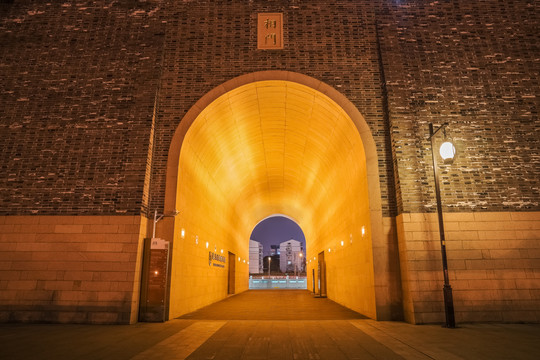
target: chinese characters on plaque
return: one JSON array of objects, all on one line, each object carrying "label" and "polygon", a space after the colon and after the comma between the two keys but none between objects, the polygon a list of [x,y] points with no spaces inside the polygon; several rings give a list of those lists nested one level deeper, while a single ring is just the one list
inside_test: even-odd
[{"label": "chinese characters on plaque", "polygon": [[258,44],[257,49],[283,49],[283,13],[258,13]]}]

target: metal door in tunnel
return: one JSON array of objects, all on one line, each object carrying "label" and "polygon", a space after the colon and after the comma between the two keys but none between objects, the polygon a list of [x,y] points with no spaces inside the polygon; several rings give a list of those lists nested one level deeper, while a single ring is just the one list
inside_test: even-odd
[{"label": "metal door in tunnel", "polygon": [[235,254],[234,254],[230,252],[228,254],[228,260],[229,264],[228,271],[228,294],[234,294],[235,292]]},{"label": "metal door in tunnel", "polygon": [[326,277],[326,266],[324,258],[324,251],[323,251],[318,254],[318,268],[319,290],[319,296],[321,297],[325,297],[327,296]]}]

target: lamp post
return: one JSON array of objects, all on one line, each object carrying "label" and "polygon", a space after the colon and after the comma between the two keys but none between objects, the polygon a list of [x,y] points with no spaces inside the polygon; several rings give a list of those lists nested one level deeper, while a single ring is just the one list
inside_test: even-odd
[{"label": "lamp post", "polygon": [[268,260],[268,276],[270,277],[271,260],[271,257],[269,257]]},{"label": "lamp post", "polygon": [[[448,123],[441,125],[435,132],[432,123],[430,123],[429,128],[433,166],[438,218],[441,249],[443,272],[444,280],[443,293],[445,313],[446,320],[445,327],[450,328],[455,328],[455,321],[452,290],[449,282],[445,237],[439,182],[438,164],[434,149],[434,137],[442,128],[443,132]],[[445,162],[451,162],[455,155],[455,147],[451,142],[445,141],[440,148],[440,154],[444,161]]]}]

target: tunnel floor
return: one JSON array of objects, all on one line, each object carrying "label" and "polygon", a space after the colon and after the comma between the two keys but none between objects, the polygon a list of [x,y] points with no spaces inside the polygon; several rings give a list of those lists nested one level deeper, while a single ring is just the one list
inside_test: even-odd
[{"label": "tunnel floor", "polygon": [[180,319],[215,320],[335,320],[366,319],[367,317],[340,305],[326,298],[316,298],[307,290],[250,290],[245,292],[231,296],[223,300],[181,317]]}]

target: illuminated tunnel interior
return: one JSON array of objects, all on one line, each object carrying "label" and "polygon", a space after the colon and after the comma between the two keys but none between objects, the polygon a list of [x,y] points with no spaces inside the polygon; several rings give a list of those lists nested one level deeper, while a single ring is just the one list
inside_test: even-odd
[{"label": "illuminated tunnel interior", "polygon": [[[252,82],[235,88],[218,97],[200,112],[187,131],[181,146],[176,194],[176,208],[182,210],[175,222],[173,250],[169,314],[171,319],[222,299],[229,293],[238,293],[248,289],[249,236],[255,225],[272,214],[283,214],[294,220],[305,233],[308,284],[312,283],[313,269],[317,277],[318,262],[324,257],[328,298],[370,317],[375,317],[374,277],[365,150],[358,129],[347,113],[328,96],[310,87],[292,81],[269,80]],[[217,253],[223,265],[209,266],[208,258]]]}]

